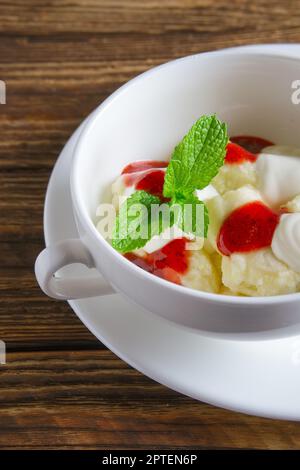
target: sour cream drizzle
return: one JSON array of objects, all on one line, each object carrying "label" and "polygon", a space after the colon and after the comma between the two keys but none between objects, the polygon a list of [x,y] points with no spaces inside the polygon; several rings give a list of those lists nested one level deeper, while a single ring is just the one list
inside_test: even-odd
[{"label": "sour cream drizzle", "polygon": [[[258,185],[261,193],[265,200],[271,207],[279,209],[296,196],[300,194],[300,150],[294,148],[283,146],[272,146],[265,149],[258,157],[256,164],[258,179]],[[284,262],[292,269],[297,272],[300,272],[300,213],[282,214],[273,236],[271,247],[274,254],[278,259]]]}]

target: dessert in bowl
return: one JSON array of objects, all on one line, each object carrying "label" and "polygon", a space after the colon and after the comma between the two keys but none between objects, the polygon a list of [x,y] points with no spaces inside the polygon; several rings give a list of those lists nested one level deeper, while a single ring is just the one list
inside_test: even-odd
[{"label": "dessert in bowl", "polygon": [[[242,54],[221,51],[177,60],[154,69],[136,78],[117,91],[94,112],[79,139],[74,156],[70,181],[73,207],[80,238],[76,240],[66,240],[42,252],[37,260],[36,275],[45,292],[57,298],[78,298],[110,292],[114,289],[145,308],[165,318],[203,333],[228,338],[266,338],[297,334],[300,329],[300,295],[296,290],[286,290],[280,287],[276,292],[247,292],[239,286],[223,292],[220,285],[211,289],[208,275],[208,287],[186,287],[182,281],[175,283],[146,271],[117,251],[97,230],[98,219],[97,210],[100,202],[110,204],[112,200],[111,186],[124,167],[139,160],[167,161],[174,148],[200,116],[215,114],[222,121],[228,123],[228,136],[258,136],[270,142],[286,146],[300,147],[298,132],[300,109],[291,102],[291,84],[299,72],[298,60],[268,55]],[[52,276],[61,267],[77,261],[97,269],[102,275],[91,279],[66,279]],[[228,204],[227,216],[236,209],[225,198],[225,194],[245,188],[244,201],[255,202],[253,192],[257,191],[256,183],[246,181],[241,187],[222,189],[222,178],[217,174],[216,195]],[[203,244],[211,243],[209,231],[213,229],[215,217],[211,216],[207,236]],[[209,210],[209,204],[217,198],[204,201]],[[201,249],[190,251],[203,255]],[[274,212],[269,202],[267,208]],[[276,208],[274,218],[279,216]]]},{"label": "dessert in bowl", "polygon": [[[103,219],[98,222],[99,232],[111,239],[113,246],[131,261],[145,270],[174,283],[204,291],[229,295],[261,296],[287,294],[300,291],[300,149],[277,146],[262,138],[251,136],[235,136],[228,140],[225,129],[215,116],[203,116],[193,127],[181,143],[175,148],[170,161],[137,161],[126,166],[112,184],[112,200],[115,211],[113,232],[104,231]],[[198,221],[192,211],[191,202],[202,211]],[[160,224],[155,218],[159,212],[169,218]],[[188,223],[195,219],[188,230],[183,229],[185,214]],[[173,210],[178,200],[178,214],[166,213],[167,209]],[[101,215],[101,205],[98,211]]]}]

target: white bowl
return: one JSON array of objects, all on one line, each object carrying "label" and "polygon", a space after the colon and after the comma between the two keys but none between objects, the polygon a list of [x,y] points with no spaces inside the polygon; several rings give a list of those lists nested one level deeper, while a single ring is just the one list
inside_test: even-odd
[{"label": "white bowl", "polygon": [[[50,296],[61,299],[82,298],[117,291],[149,310],[169,320],[209,335],[217,335],[229,339],[239,336],[248,339],[265,338],[283,337],[288,326],[289,335],[300,333],[300,293],[269,297],[240,297],[206,293],[170,283],[139,268],[115,251],[95,228],[96,210],[99,202],[108,202],[110,197],[109,189],[112,182],[124,166],[130,162],[143,159],[160,160],[168,158],[174,147],[198,117],[204,114],[216,113],[218,117],[228,123],[229,135],[246,134],[260,136],[280,144],[300,146],[299,124],[300,120],[300,106],[292,103],[292,82],[299,77],[300,63],[297,59],[268,55],[248,53],[244,55],[230,51],[222,51],[191,56],[164,64],[149,71],[128,82],[96,109],[80,136],[74,155],[70,181],[73,207],[80,237],[76,240],[68,240],[47,248],[38,256],[36,263],[36,275],[42,289]],[[101,275],[93,279],[67,279],[54,277],[54,273],[63,266],[77,262],[83,263],[90,267],[96,267]]]}]

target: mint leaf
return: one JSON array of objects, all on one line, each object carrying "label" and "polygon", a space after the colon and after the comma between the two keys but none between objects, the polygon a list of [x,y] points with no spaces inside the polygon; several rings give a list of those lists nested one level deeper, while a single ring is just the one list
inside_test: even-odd
[{"label": "mint leaf", "polygon": [[215,115],[209,116],[204,115],[195,123],[187,134],[183,139],[175,148],[172,155],[171,160],[167,168],[163,191],[164,197],[184,196],[189,196],[196,189],[202,189],[207,186],[223,164],[228,140],[226,125],[220,122]]},{"label": "mint leaf", "polygon": [[[156,216],[161,206],[161,202],[160,198],[145,191],[137,191],[127,198],[121,206],[119,213],[116,219],[114,231],[112,238],[112,245],[118,252],[125,253],[143,247],[153,236],[159,234],[168,223],[161,218]],[[173,222],[169,221],[168,226]]]},{"label": "mint leaf", "polygon": [[[169,204],[162,204],[160,198],[144,191],[137,191],[123,203],[117,216],[112,241],[112,246],[121,253],[129,252],[142,247],[155,235],[159,235],[165,228],[170,227],[175,223],[186,233],[190,233],[200,237],[206,237],[209,223],[208,211],[204,203],[197,198],[193,192],[197,189],[202,189],[208,185],[223,164],[228,140],[226,125],[222,123],[214,116],[202,116],[193,126],[188,133],[174,150],[166,172],[163,190],[164,197],[172,199]],[[168,209],[166,215],[163,209]]]},{"label": "mint leaf", "polygon": [[206,238],[208,229],[209,222],[209,218],[208,211],[203,201],[200,201],[193,193],[184,198],[179,200],[172,203],[170,208],[174,215],[173,219],[175,224],[184,232],[188,234],[190,233],[195,236],[202,237]]}]

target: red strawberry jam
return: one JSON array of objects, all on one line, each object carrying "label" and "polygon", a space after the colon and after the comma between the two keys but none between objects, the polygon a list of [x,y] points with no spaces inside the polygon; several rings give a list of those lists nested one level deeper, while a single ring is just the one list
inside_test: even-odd
[{"label": "red strawberry jam", "polygon": [[180,275],[185,273],[188,267],[188,252],[186,248],[187,239],[183,238],[173,240],[166,245],[164,247],[145,257],[141,257],[131,253],[126,254],[125,257],[132,262],[143,269],[157,276],[178,284],[181,284]]},{"label": "red strawberry jam", "polygon": [[265,147],[266,147],[274,144],[267,140],[258,137],[246,136],[237,136],[231,138],[227,146],[226,156],[225,159],[225,163],[230,164],[240,164],[246,161],[255,162],[257,158],[257,154]]},{"label": "red strawberry jam", "polygon": [[129,164],[122,170],[122,174],[127,174],[139,172],[155,168],[166,168],[169,162],[165,161],[157,161],[147,160],[145,161],[137,161]]},{"label": "red strawberry jam", "polygon": [[227,164],[240,164],[246,161],[255,162],[258,156],[248,151],[242,147],[235,143],[229,142],[227,145],[226,151],[225,162]]},{"label": "red strawberry jam", "polygon": [[259,137],[242,135],[240,136],[235,136],[230,138],[230,142],[237,144],[253,154],[257,154],[261,152],[263,148],[268,147],[266,146],[274,145],[274,143],[268,140]]},{"label": "red strawberry jam", "polygon": [[234,253],[248,252],[270,246],[272,241],[273,235],[279,221],[279,215],[271,210],[266,205],[259,201],[255,201],[244,205],[233,211],[225,220],[219,232],[217,243],[218,248],[221,253],[228,256]]},{"label": "red strawberry jam", "polygon": [[157,168],[165,168],[169,163],[165,161],[139,161],[130,164],[125,167],[122,172],[122,175],[125,175],[124,181],[127,186],[131,186],[134,185],[136,190],[143,190],[161,198],[161,199],[165,201],[163,197],[163,186],[164,182],[165,172]]},{"label": "red strawberry jam", "polygon": [[136,182],[135,186],[136,190],[143,190],[161,198],[163,197],[163,188],[164,182],[165,172],[160,170],[153,170],[155,171],[148,172]]}]

